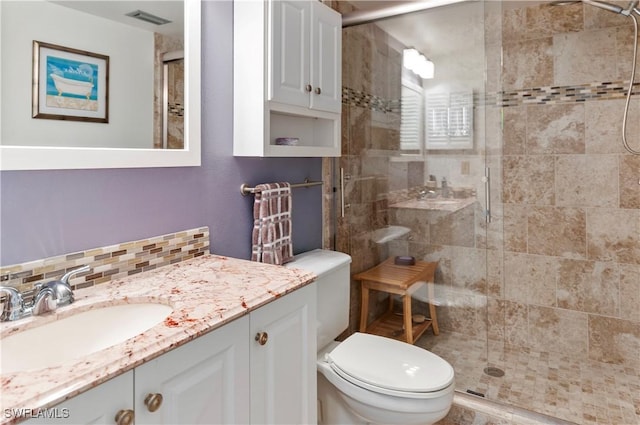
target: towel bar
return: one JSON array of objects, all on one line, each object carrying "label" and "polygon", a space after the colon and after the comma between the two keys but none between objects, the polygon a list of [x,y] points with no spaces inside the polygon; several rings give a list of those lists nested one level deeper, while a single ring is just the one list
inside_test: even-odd
[{"label": "towel bar", "polygon": [[[291,189],[292,188],[309,187],[314,186],[321,185],[324,183],[321,181],[312,181],[307,178],[303,183],[290,184]],[[255,193],[256,191],[255,187],[249,187],[247,183],[243,183],[240,187],[241,194],[244,196]]]}]

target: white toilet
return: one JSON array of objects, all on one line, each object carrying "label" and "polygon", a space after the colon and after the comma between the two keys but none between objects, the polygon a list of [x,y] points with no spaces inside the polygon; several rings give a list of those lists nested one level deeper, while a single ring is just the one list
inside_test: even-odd
[{"label": "white toilet", "polygon": [[355,333],[340,343],[333,340],[348,327],[349,313],[350,267],[351,257],[345,254],[326,250],[315,250],[298,255],[287,266],[308,270],[316,273],[318,332],[317,338],[318,356],[318,424],[432,424],[445,417],[451,407],[454,391],[454,371],[450,364],[433,353],[418,347],[391,339],[363,333]]}]

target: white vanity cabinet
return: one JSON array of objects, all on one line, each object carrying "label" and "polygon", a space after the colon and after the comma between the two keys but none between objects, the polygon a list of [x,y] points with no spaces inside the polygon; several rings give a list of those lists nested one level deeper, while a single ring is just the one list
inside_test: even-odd
[{"label": "white vanity cabinet", "polygon": [[[341,70],[341,14],[316,0],[248,0],[234,3],[234,156],[258,156],[305,157],[340,156]],[[277,144],[277,138],[298,138],[296,146]]]},{"label": "white vanity cabinet", "polygon": [[249,317],[245,316],[198,338],[135,369],[135,421],[136,425],[175,424],[225,424],[248,423],[250,419],[247,405],[249,398]]},{"label": "white vanity cabinet", "polygon": [[[217,424],[316,423],[316,315],[315,282],[294,291],[214,330],[73,398],[43,412],[40,417],[27,420],[27,424],[117,424],[121,425],[168,424]],[[120,412],[120,421],[116,421],[116,415]]]},{"label": "white vanity cabinet", "polygon": [[[70,399],[54,407],[31,413],[31,418],[23,423],[30,425],[43,424],[51,425],[58,424],[72,424],[76,425],[95,424],[116,424],[115,416],[121,411],[121,418],[133,417],[132,403],[133,397],[133,371],[129,371],[77,396]],[[19,415],[26,418],[30,415]]]},{"label": "white vanity cabinet", "polygon": [[315,283],[313,283],[250,313],[251,331],[254,340],[251,346],[251,423],[256,424],[317,424],[316,367],[316,316]]}]

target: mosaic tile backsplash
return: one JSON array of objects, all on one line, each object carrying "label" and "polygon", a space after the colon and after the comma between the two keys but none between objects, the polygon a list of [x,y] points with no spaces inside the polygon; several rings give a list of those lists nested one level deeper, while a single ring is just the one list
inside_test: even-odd
[{"label": "mosaic tile backsplash", "polygon": [[3,286],[12,286],[25,293],[31,291],[37,283],[61,278],[68,271],[87,264],[92,268],[88,272],[79,274],[69,281],[74,289],[78,289],[104,283],[117,279],[183,261],[209,253],[209,227],[203,227],[165,235],[67,254],[0,268],[0,281]]}]

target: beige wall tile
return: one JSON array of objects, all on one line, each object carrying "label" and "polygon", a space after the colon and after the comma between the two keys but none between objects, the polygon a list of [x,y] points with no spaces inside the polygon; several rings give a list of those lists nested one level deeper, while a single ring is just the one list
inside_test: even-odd
[{"label": "beige wall tile", "polygon": [[504,214],[504,249],[508,251],[521,252],[527,252],[527,231],[528,221],[527,206],[518,204],[504,204],[503,208]]},{"label": "beige wall tile", "polygon": [[559,33],[575,32],[583,30],[583,9],[580,4],[567,5],[563,7],[555,7],[548,4],[542,4],[526,8],[526,26],[525,30],[529,38],[538,38],[553,35]]},{"label": "beige wall tile", "polygon": [[[589,102],[585,103],[585,130],[586,152],[591,153],[605,154],[610,153],[626,153],[621,140],[622,119],[624,111],[625,101],[623,98],[614,100],[603,100],[595,102]],[[630,144],[640,149],[640,119],[633,119],[633,117],[640,117],[640,99],[632,99],[629,115],[627,131],[627,136]]]},{"label": "beige wall tile", "polygon": [[505,298],[512,301],[516,301],[525,304],[531,304],[552,307],[556,307],[556,277],[558,270],[558,263],[556,259],[552,257],[507,252],[504,256],[504,264]]},{"label": "beige wall tile", "polygon": [[623,319],[638,322],[638,326],[640,327],[640,303],[640,266],[622,264],[620,267],[620,317]]},{"label": "beige wall tile", "polygon": [[[549,86],[553,84],[553,66],[552,37],[518,42],[511,42],[503,44],[503,88],[507,90],[517,88],[517,89],[538,87],[543,86]],[[509,37],[503,40],[511,40]]]},{"label": "beige wall tile", "polygon": [[[621,16],[599,8],[586,5],[584,5],[585,30],[591,30],[624,25],[630,25],[629,21],[625,19],[621,19]],[[626,9],[629,3],[627,0],[612,0],[607,3],[616,4],[625,9]]]},{"label": "beige wall tile", "polygon": [[361,91],[367,93],[371,93],[372,79],[372,61],[373,49],[371,41],[371,25],[358,26],[346,28],[343,32],[343,49],[342,53],[343,61],[343,85],[357,91]]},{"label": "beige wall tile", "polygon": [[[634,42],[633,38],[634,34],[633,27],[628,19],[624,24],[624,25],[617,28],[616,38],[617,42],[616,46],[617,52],[617,69],[619,78],[625,81],[630,81],[633,62],[633,50]],[[634,82],[640,82],[640,72],[636,71]],[[640,61],[640,48],[637,54],[637,61]]]},{"label": "beige wall tile", "polygon": [[484,250],[471,248],[453,247],[451,249],[452,286],[456,287],[465,288],[477,295],[484,295],[486,290],[487,278],[487,269],[486,254]]},{"label": "beige wall tile", "polygon": [[616,263],[573,260],[561,260],[557,283],[558,307],[579,311],[614,316],[618,314],[620,301],[619,296],[619,271]]},{"label": "beige wall tile", "polygon": [[502,16],[502,40],[514,42],[523,41],[527,39],[527,33],[522,29],[526,28],[526,17],[527,13],[526,8],[510,8],[504,10]]},{"label": "beige wall tile", "polygon": [[614,28],[607,29],[560,34],[553,37],[554,65],[554,85],[571,85],[589,83],[595,81],[610,81],[619,79],[617,71],[617,60],[615,47],[617,30]]},{"label": "beige wall tile", "polygon": [[615,261],[621,263],[640,264],[640,210],[596,209],[590,209],[587,216],[588,259],[602,261]]},{"label": "beige wall tile", "polygon": [[584,313],[554,308],[534,306],[529,305],[529,343],[532,349],[544,351],[548,350],[552,348],[554,352],[566,353],[574,358],[587,358],[588,348],[588,315]]},{"label": "beige wall tile", "polygon": [[558,104],[556,105],[531,105],[527,107],[527,129],[526,150],[528,155],[543,154],[556,154],[585,153],[585,117],[584,104]]},{"label": "beige wall tile", "polygon": [[586,259],[586,214],[584,210],[579,208],[559,207],[532,207],[529,213],[528,220],[528,253],[579,259]]},{"label": "beige wall tile", "polygon": [[471,247],[475,247],[475,215],[473,206],[472,205],[455,212],[431,212],[428,216],[429,218],[431,243],[436,244],[456,246]]},{"label": "beige wall tile", "polygon": [[397,208],[391,208],[390,218],[391,224],[408,227],[411,231],[408,236],[413,240],[420,241],[427,244],[430,242],[429,223],[427,216],[427,212],[424,210]]},{"label": "beige wall tile", "polygon": [[503,141],[503,155],[520,155],[525,154],[526,138],[527,134],[526,129],[526,106],[517,106],[513,107],[503,108],[504,123],[502,139]]},{"label": "beige wall tile", "polygon": [[636,209],[636,210],[640,209],[640,179],[639,175],[640,165],[640,156],[635,156],[628,155],[624,156],[620,156],[620,174],[619,178],[620,184],[620,208]]},{"label": "beige wall tile", "polygon": [[502,250],[492,249],[487,250],[487,290],[486,292],[489,297],[504,297],[504,286],[503,259],[504,253]]},{"label": "beige wall tile", "polygon": [[556,157],[556,206],[616,207],[618,203],[618,157],[613,155],[565,155]]},{"label": "beige wall tile", "polygon": [[535,205],[553,205],[555,202],[554,179],[554,156],[505,156],[503,159],[503,171],[502,175],[503,187],[503,202],[508,203],[519,203]]},{"label": "beige wall tile", "polygon": [[627,365],[633,367],[640,367],[640,329],[637,322],[595,315],[589,315],[589,359],[602,362]]},{"label": "beige wall tile", "polygon": [[508,344],[520,347],[529,347],[527,326],[528,324],[528,306],[524,303],[519,303],[505,300],[503,303],[504,317],[504,341]]}]

